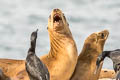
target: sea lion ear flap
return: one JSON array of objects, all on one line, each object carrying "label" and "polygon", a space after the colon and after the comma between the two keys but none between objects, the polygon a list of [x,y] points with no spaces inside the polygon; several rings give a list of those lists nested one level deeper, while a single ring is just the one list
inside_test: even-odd
[{"label": "sea lion ear flap", "polygon": [[101,33],[101,36],[104,40],[105,36],[104,33]]}]

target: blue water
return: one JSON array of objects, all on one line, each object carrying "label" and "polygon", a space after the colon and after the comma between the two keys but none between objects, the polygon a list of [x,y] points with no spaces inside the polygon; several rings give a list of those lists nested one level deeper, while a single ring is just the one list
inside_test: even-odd
[{"label": "blue water", "polygon": [[[83,46],[84,41],[88,35],[89,35],[94,32],[97,32],[102,30],[107,29],[111,32],[110,33],[108,40],[107,40],[105,45],[104,50],[113,50],[119,48],[120,48],[120,37],[120,30],[120,0],[13,0],[15,1],[7,0],[0,0],[0,58],[20,59],[25,59],[27,54],[27,51],[29,47],[30,37],[31,32],[37,29],[38,28],[39,30],[37,44],[37,55],[40,56],[45,54],[48,53],[50,47],[49,42],[49,38],[47,28],[47,24],[48,16],[49,16],[52,9],[57,8],[61,9],[65,14],[69,23],[71,31],[73,35],[76,42],[78,49],[79,54]],[[112,63],[110,59],[106,59],[103,68],[107,68],[112,69]]]}]

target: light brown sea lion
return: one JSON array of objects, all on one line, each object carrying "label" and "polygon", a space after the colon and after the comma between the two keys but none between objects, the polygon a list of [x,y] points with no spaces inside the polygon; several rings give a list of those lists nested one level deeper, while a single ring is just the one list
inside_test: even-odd
[{"label": "light brown sea lion", "polygon": [[96,61],[98,56],[103,50],[105,42],[109,34],[108,30],[106,30],[96,33],[91,34],[85,41],[82,51],[79,56],[78,59],[78,61],[74,72],[70,80],[98,80],[98,75],[99,77],[100,70],[99,73],[95,74],[94,75],[96,68]]},{"label": "light brown sea lion", "polygon": [[[71,76],[74,71],[77,61],[78,54],[77,51],[76,45],[69,28],[69,26],[64,15],[61,10],[57,9],[54,9],[51,14],[48,20],[48,29],[50,40],[50,47],[51,47],[49,52],[50,53],[45,55],[40,58],[47,67],[49,72],[50,72],[50,80],[69,80]],[[21,60],[12,60],[8,59],[8,60],[3,59],[1,60],[0,61],[0,67],[4,68],[3,69],[3,72],[12,79],[14,78],[14,80],[28,80],[28,75],[26,74],[25,67],[25,61]],[[21,68],[18,67],[22,66],[21,67]],[[10,73],[11,72],[13,73]]]},{"label": "light brown sea lion", "polygon": [[76,45],[74,40],[73,39],[72,35],[70,31],[69,26],[64,15],[61,10],[57,9],[54,9],[51,14],[48,20],[48,30],[50,38],[50,43],[51,47],[49,52],[50,53],[46,55],[41,57],[41,59],[48,68],[48,69],[50,73],[50,80],[69,80],[75,68],[77,61],[77,57],[78,57]]}]

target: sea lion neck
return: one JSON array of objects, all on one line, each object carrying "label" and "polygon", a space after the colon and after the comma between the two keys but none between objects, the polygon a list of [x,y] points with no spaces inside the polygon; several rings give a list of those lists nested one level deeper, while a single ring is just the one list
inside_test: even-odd
[{"label": "sea lion neck", "polygon": [[[78,60],[81,59],[82,60],[90,58],[88,59],[91,60],[94,58],[92,57],[97,57],[99,55],[95,53],[99,53],[97,50],[97,46],[94,47],[96,48],[91,48],[92,45],[89,43],[85,43],[81,52],[78,58]],[[94,53],[91,53],[92,52]],[[85,57],[86,57],[86,58],[85,59]]]},{"label": "sea lion neck", "polygon": [[[56,53],[61,53],[61,55],[63,50],[67,52],[66,48],[67,46],[72,45],[74,46],[74,45],[76,45],[71,34],[54,34],[54,32],[53,33],[49,33],[49,37],[50,37],[50,46],[51,46],[50,51],[49,53],[51,56],[56,56],[57,54]],[[69,43],[69,44],[68,43]],[[68,44],[68,45],[67,44]]]}]

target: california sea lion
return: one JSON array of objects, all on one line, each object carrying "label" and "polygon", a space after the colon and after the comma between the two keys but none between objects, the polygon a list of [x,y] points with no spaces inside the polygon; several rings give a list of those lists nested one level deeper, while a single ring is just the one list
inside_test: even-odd
[{"label": "california sea lion", "polygon": [[[61,10],[57,9],[54,9],[51,14],[48,20],[48,29],[50,40],[50,49],[49,54],[45,55],[40,58],[47,67],[50,73],[50,80],[69,80],[72,74],[73,73],[77,62],[78,54],[76,45],[69,28],[69,26],[65,17]],[[21,78],[23,80],[27,80],[28,78],[28,76],[25,70],[25,62],[24,60],[20,60],[0,59],[0,67],[2,67],[5,74],[6,75],[12,78],[12,77],[20,79],[18,78]],[[20,66],[21,66],[21,68],[17,67]],[[9,72],[13,71],[12,72],[12,73]],[[65,73],[65,77],[64,75]]]},{"label": "california sea lion", "polygon": [[54,9],[51,14],[48,20],[48,30],[50,38],[50,43],[51,47],[49,52],[50,53],[46,55],[41,57],[41,59],[48,68],[48,69],[50,73],[50,80],[69,80],[75,68],[76,62],[77,64],[77,59],[78,55],[76,45],[74,40],[73,39],[72,35],[70,31],[69,26],[65,17],[61,10],[57,9]]},{"label": "california sea lion", "polygon": [[30,79],[31,80],[49,80],[50,76],[49,78],[49,73],[47,68],[37,56],[36,57],[35,50],[36,44],[37,34],[38,28],[36,31],[31,34],[31,45],[28,51],[28,55],[27,55],[25,63],[26,65],[26,70]]},{"label": "california sea lion", "polygon": [[94,72],[96,68],[96,61],[98,56],[103,50],[105,42],[109,34],[108,30],[106,30],[96,33],[91,34],[85,41],[82,51],[79,56],[78,59],[78,61],[74,72],[71,78],[71,80],[97,80],[100,72],[96,74],[94,74]]},{"label": "california sea lion", "polygon": [[115,49],[117,50],[109,51],[103,51],[101,55],[98,57],[97,62],[98,63],[96,63],[99,68],[99,65],[105,58],[106,57],[110,58],[113,62],[113,66],[114,70],[116,73],[116,80],[120,80],[120,49]]}]

